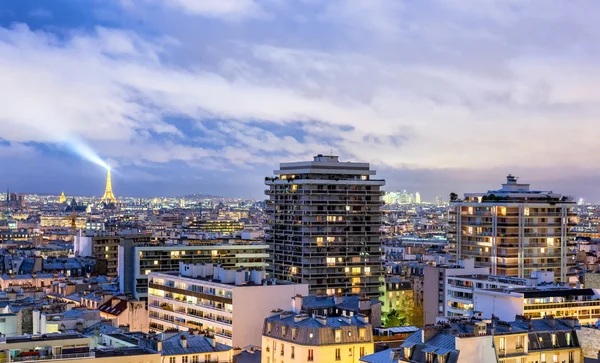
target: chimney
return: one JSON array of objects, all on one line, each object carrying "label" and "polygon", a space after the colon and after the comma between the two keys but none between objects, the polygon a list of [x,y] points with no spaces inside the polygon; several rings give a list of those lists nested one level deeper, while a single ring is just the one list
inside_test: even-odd
[{"label": "chimney", "polygon": [[216,347],[216,342],[214,336],[210,336],[209,338],[208,336],[206,337],[205,338],[213,348]]},{"label": "chimney", "polygon": [[187,339],[184,335],[180,336],[180,343],[182,348],[186,349],[187,347]]},{"label": "chimney", "polygon": [[335,294],[334,297],[334,304],[341,304],[344,300],[343,296],[340,294]]},{"label": "chimney", "polygon": [[371,300],[368,298],[361,298],[359,301],[359,311],[366,311],[371,309]]},{"label": "chimney", "polygon": [[160,340],[156,340],[156,351],[161,352],[162,350],[162,341]]},{"label": "chimney", "polygon": [[327,318],[324,316],[316,316],[315,319],[316,321],[325,326],[327,323]]},{"label": "chimney", "polygon": [[292,297],[292,311],[297,314],[299,314],[302,309],[303,302],[303,298],[301,294],[297,294],[296,296]]},{"label": "chimney", "polygon": [[235,275],[235,285],[238,286],[242,286],[245,281],[245,271],[242,269],[237,269]]}]

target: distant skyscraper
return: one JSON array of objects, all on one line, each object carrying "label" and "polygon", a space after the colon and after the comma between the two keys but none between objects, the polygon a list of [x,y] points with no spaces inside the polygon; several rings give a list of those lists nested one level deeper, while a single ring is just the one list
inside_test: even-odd
[{"label": "distant skyscraper", "polygon": [[577,217],[574,209],[575,203],[571,198],[549,191],[531,191],[528,184],[517,183],[517,179],[510,174],[500,190],[491,190],[485,193],[466,193],[463,201],[451,202],[450,222],[454,229],[450,236],[450,240],[458,260],[465,258],[474,258],[476,265],[490,267],[491,274],[527,278],[535,271],[554,271],[556,277],[563,281],[567,281],[567,276],[576,265],[574,234],[571,229],[577,222]]},{"label": "distant skyscraper", "polygon": [[421,204],[421,196],[419,192],[416,192],[415,195],[415,203],[417,204]]},{"label": "distant skyscraper", "polygon": [[436,196],[435,201],[436,199],[436,204],[439,205],[443,204],[443,200],[441,196]]},{"label": "distant skyscraper", "polygon": [[108,169],[107,172],[106,188],[103,196],[101,199],[101,203],[116,203],[116,199],[114,195],[112,190],[111,175],[110,169]]},{"label": "distant skyscraper", "polygon": [[310,285],[310,294],[343,294],[352,293],[374,298],[379,297],[380,278],[382,271],[380,246],[381,206],[381,187],[386,184],[384,180],[371,178],[377,173],[367,163],[339,162],[338,157],[317,155],[313,161],[282,163],[274,178],[266,178],[264,183],[270,187],[266,192],[269,197],[266,208],[271,226],[267,241],[271,249],[271,263],[273,277]]}]

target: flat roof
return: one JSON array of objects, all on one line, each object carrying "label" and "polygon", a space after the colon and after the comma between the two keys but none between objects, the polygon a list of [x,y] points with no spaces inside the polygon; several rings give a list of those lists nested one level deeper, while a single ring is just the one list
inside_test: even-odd
[{"label": "flat roof", "polygon": [[140,347],[122,347],[124,348],[108,349],[99,349],[94,352],[96,358],[110,357],[119,356],[132,356],[139,355],[156,354],[160,353],[151,350]]}]

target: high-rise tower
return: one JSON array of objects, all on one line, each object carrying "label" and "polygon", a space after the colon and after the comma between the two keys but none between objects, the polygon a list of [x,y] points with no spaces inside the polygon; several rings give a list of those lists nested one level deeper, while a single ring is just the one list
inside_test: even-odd
[{"label": "high-rise tower", "polygon": [[464,200],[451,200],[450,225],[454,228],[449,235],[452,249],[457,259],[475,258],[475,265],[489,267],[492,274],[528,278],[535,271],[554,271],[556,279],[566,282],[569,275],[574,273],[576,249],[574,238],[576,234],[570,230],[578,222],[573,198],[549,191],[531,190],[529,184],[518,183],[516,177],[508,174],[506,183],[498,190],[491,190],[485,193],[465,193]]},{"label": "high-rise tower", "polygon": [[114,195],[112,190],[111,175],[110,169],[108,169],[107,173],[106,188],[103,196],[101,200],[101,203],[116,203],[116,199]]},{"label": "high-rise tower", "polygon": [[367,163],[339,162],[338,157],[317,155],[313,161],[282,163],[279,170],[273,172],[278,176],[264,179],[268,189],[267,212],[271,226],[266,242],[270,245],[272,277],[302,283],[309,283],[311,294],[357,294],[378,299],[382,266],[380,246],[381,206],[382,187],[386,181],[372,178],[376,173]]}]

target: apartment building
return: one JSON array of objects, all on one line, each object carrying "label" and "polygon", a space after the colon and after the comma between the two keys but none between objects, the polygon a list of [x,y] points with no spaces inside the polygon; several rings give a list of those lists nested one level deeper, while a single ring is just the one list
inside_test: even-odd
[{"label": "apartment building", "polygon": [[421,329],[406,339],[399,348],[381,352],[362,358],[362,362],[393,363],[401,362],[422,363],[461,363],[484,362],[515,363],[579,363],[583,362],[583,354],[576,330],[579,328],[576,319],[556,319],[550,318],[535,320],[520,318],[513,321],[503,321],[499,320],[485,321],[468,319],[441,323]]},{"label": "apartment building", "polygon": [[244,223],[231,219],[200,219],[194,218],[191,222],[188,228],[202,232],[214,233],[219,234],[228,235],[232,235],[243,230],[244,228]]},{"label": "apartment building", "polygon": [[337,156],[316,155],[313,161],[282,163],[279,169],[274,171],[275,177],[265,177],[265,183],[269,188],[266,192],[270,199],[265,203],[271,229],[266,239],[271,248],[271,258],[272,276],[278,279],[284,279],[299,283],[309,283],[311,294],[360,294],[370,298],[378,298],[380,294],[379,287],[383,269],[380,248],[381,204],[382,187],[386,181],[372,177],[377,173],[366,163],[340,162]]},{"label": "apartment building", "polygon": [[194,329],[189,331],[182,332],[172,335],[167,335],[162,341],[157,337],[147,337],[140,339],[140,345],[155,351],[159,351],[162,357],[162,363],[197,363],[201,362],[214,363],[233,363],[233,347],[217,342],[213,335],[207,335],[202,333],[198,330]]},{"label": "apartment building", "polygon": [[179,271],[179,262],[191,264],[207,263],[218,264],[226,269],[248,268],[257,269],[267,268],[268,245],[261,242],[241,240],[235,240],[235,242],[219,243],[217,239],[217,242],[194,245],[172,245],[168,244],[154,245],[135,245],[131,243],[125,243],[119,246],[119,271],[123,271],[119,275],[120,292],[132,294],[135,299],[146,300],[148,295],[148,275],[153,272],[166,272]]},{"label": "apartment building", "polygon": [[489,268],[485,267],[475,267],[475,263],[474,259],[466,259],[460,261],[456,264],[450,265],[439,265],[431,264],[426,266],[423,270],[423,314],[424,324],[428,325],[435,323],[438,317],[443,317],[447,315],[447,306],[445,300],[447,283],[446,285],[447,277],[451,276],[471,274],[489,274]]},{"label": "apartment building", "polygon": [[363,316],[343,317],[328,317],[318,316],[312,317],[307,314],[300,314],[289,311],[276,311],[273,315],[265,319],[262,334],[262,363],[326,362],[354,363],[359,362],[360,358],[373,353],[374,349],[372,327]]},{"label": "apartment building", "polygon": [[148,302],[150,330],[159,332],[172,328],[182,330],[199,329],[208,330],[214,333],[217,342],[236,347],[251,345],[261,346],[261,331],[264,319],[274,309],[289,306],[291,296],[308,293],[308,284],[296,284],[286,281],[266,280],[264,270],[230,270],[210,264],[199,264],[195,265],[180,263],[179,271],[174,273],[151,272],[149,275]]},{"label": "apartment building", "polygon": [[451,201],[450,223],[453,228],[450,236],[451,248],[457,259],[474,258],[477,265],[489,267],[492,275],[514,276],[522,278],[530,276],[533,271],[553,271],[559,281],[566,282],[571,270],[575,265],[576,250],[574,240],[575,234],[570,229],[577,224],[576,205],[573,198],[549,191],[531,190],[529,184],[518,183],[516,177],[508,174],[507,179],[500,190],[493,190],[483,193],[465,193],[463,200]]},{"label": "apartment building", "polygon": [[444,297],[445,317],[469,316],[473,313],[474,307],[474,295],[475,291],[490,289],[509,289],[525,287],[548,286],[555,287],[553,272],[548,272],[536,271],[531,278],[522,278],[482,274],[447,276],[445,285],[446,291]]},{"label": "apartment building", "polygon": [[473,298],[475,311],[481,312],[483,317],[490,318],[492,314],[502,319],[509,319],[517,315],[522,315],[526,317],[536,319],[548,316],[577,318],[583,324],[595,324],[600,317],[600,290],[587,288],[582,289],[566,288],[547,288],[538,286],[533,288],[526,288],[479,290],[475,291]]},{"label": "apartment building", "polygon": [[387,277],[383,288],[384,292],[382,297],[380,298],[382,302],[382,310],[385,314],[392,310],[399,310],[408,305],[412,306],[414,303],[414,292],[410,281],[403,280],[397,277]]},{"label": "apartment building", "polygon": [[110,233],[99,231],[95,231],[84,234],[80,231],[78,235],[75,237],[74,250],[76,256],[90,256],[100,260],[106,260],[106,275],[112,277],[117,277],[119,274],[118,266],[119,254],[119,246],[123,243],[137,245],[143,245],[151,243],[151,235],[143,234],[130,234],[118,235],[114,233]]},{"label": "apartment building", "polygon": [[7,362],[36,362],[42,360],[48,362],[80,362],[87,361],[91,363],[129,363],[134,362],[161,363],[161,356],[158,352],[138,347],[94,349],[93,339],[76,333],[65,333],[63,334],[28,335],[2,338],[0,342],[0,359]]}]

